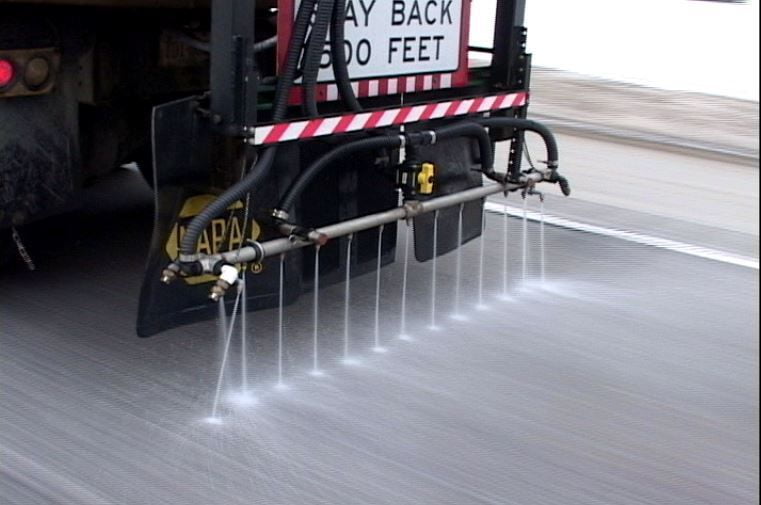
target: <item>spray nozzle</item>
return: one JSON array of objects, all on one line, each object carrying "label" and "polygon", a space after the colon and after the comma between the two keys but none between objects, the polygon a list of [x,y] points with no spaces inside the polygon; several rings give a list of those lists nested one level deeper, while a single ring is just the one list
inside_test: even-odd
[{"label": "spray nozzle", "polygon": [[224,297],[229,288],[237,282],[239,273],[237,268],[229,264],[221,265],[220,275],[210,292],[209,297],[212,301],[218,301]]},{"label": "spray nozzle", "polygon": [[544,194],[534,188],[536,187],[532,184],[532,185],[528,186],[522,191],[521,195],[525,200],[529,196],[538,196],[540,202],[544,202]]}]

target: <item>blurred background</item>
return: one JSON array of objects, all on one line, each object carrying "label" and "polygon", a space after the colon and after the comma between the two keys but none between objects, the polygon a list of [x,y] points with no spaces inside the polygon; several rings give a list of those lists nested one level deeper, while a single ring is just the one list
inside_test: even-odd
[{"label": "blurred background", "polygon": [[[736,2],[697,0],[588,0],[572,1],[552,0],[527,1],[526,24],[529,28],[529,50],[534,53],[534,64],[539,67],[556,69],[617,81],[673,90],[690,91],[759,101],[759,1],[755,0]],[[486,46],[492,43],[488,38],[493,22],[480,15],[471,18],[471,39],[474,45]],[[495,0],[474,0],[472,12],[492,12]]]}]

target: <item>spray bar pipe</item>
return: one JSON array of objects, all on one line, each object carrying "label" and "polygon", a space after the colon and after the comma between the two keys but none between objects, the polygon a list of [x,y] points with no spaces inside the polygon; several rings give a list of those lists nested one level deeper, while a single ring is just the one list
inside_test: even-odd
[{"label": "spray bar pipe", "polygon": [[329,240],[356,233],[400,220],[405,220],[427,213],[486,197],[490,195],[515,190],[540,181],[544,178],[540,173],[525,174],[525,179],[521,183],[491,184],[470,189],[424,201],[409,201],[397,208],[348,220],[323,227],[310,232],[307,239],[295,236],[270,240],[265,242],[255,242],[239,250],[214,255],[215,263],[259,262],[266,258],[319,243],[324,243]]}]

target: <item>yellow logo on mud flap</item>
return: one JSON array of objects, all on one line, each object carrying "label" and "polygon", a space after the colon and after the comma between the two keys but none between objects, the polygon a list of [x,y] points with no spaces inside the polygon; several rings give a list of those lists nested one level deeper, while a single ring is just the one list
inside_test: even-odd
[{"label": "yellow logo on mud flap", "polygon": [[[197,252],[201,254],[213,254],[237,249],[248,239],[255,240],[259,237],[261,230],[256,220],[250,219],[248,226],[244,226],[245,211],[243,202],[239,201],[227,208],[230,212],[213,220],[199,238]],[[186,199],[165,245],[165,250],[171,260],[178,257],[180,243],[190,221],[217,197],[213,195],[199,195]],[[216,277],[211,275],[182,278],[187,284],[198,284],[215,281]],[[243,265],[238,264],[239,269],[246,269],[253,273],[260,273],[262,269],[261,264]],[[244,238],[244,228],[246,234]]]}]

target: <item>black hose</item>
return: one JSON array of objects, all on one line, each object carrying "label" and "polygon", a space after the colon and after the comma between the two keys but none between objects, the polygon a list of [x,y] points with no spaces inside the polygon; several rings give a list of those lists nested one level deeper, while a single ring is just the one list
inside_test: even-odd
[{"label": "black hose", "polygon": [[330,23],[333,13],[334,0],[319,0],[315,20],[312,26],[307,47],[305,51],[304,61],[302,69],[304,94],[304,104],[307,115],[313,117],[318,115],[316,95],[316,89],[321,60]]},{"label": "black hose", "polygon": [[309,25],[314,7],[315,0],[302,0],[294,25],[285,60],[283,69],[277,83],[275,97],[273,105],[273,111],[272,122],[278,122],[283,120],[287,108],[290,92],[299,62],[307,29]]},{"label": "black hose", "polygon": [[355,152],[372,150],[386,148],[396,148],[401,146],[402,139],[398,136],[381,136],[362,139],[344,144],[330,151],[318,159],[303,171],[281,199],[277,208],[287,212],[293,207],[296,201],[314,178],[324,169],[339,159]]},{"label": "black hose", "polygon": [[558,166],[558,148],[556,140],[553,134],[547,127],[540,123],[531,120],[519,118],[496,117],[494,118],[474,118],[473,121],[481,125],[492,127],[503,127],[512,128],[523,131],[532,131],[540,135],[544,141],[547,154],[547,165],[551,170],[555,170]]},{"label": "black hose", "polygon": [[549,173],[545,180],[556,183],[560,186],[562,193],[566,196],[570,196],[571,190],[568,180],[557,172],[559,165],[559,158],[557,142],[552,132],[547,127],[540,123],[522,118],[478,118],[474,120],[485,126],[514,128],[522,132],[529,131],[533,131],[541,136],[545,144]]},{"label": "black hose", "polygon": [[[388,135],[363,139],[342,145],[330,151],[315,161],[303,172],[289,188],[280,201],[278,209],[286,212],[290,211],[299,197],[317,175],[323,170],[339,159],[357,151],[399,147],[401,143],[401,137],[394,135]],[[484,127],[472,122],[461,122],[435,130],[433,135],[428,131],[413,132],[406,134],[411,149],[416,145],[428,144],[435,140],[442,140],[457,137],[473,137],[478,140],[480,152],[482,170],[488,175],[493,175],[493,159],[490,139]]]},{"label": "black hose", "polygon": [[355,95],[354,91],[351,84],[347,66],[344,41],[344,31],[346,8],[345,0],[334,0],[334,10],[331,27],[331,55],[334,77],[338,88],[339,94],[345,106],[351,110],[357,112],[363,110]]},{"label": "black hose", "polygon": [[[267,177],[275,157],[277,146],[267,148],[246,176],[229,188],[191,220],[181,241],[180,250],[181,255],[192,256],[196,254],[197,242],[203,231],[216,216],[222,213],[236,201],[242,198],[263,180]],[[275,97],[273,105],[273,122],[282,121],[286,113],[290,91],[295,75],[304,40],[314,6],[314,0],[302,0],[294,25],[282,73],[277,83]]]}]

